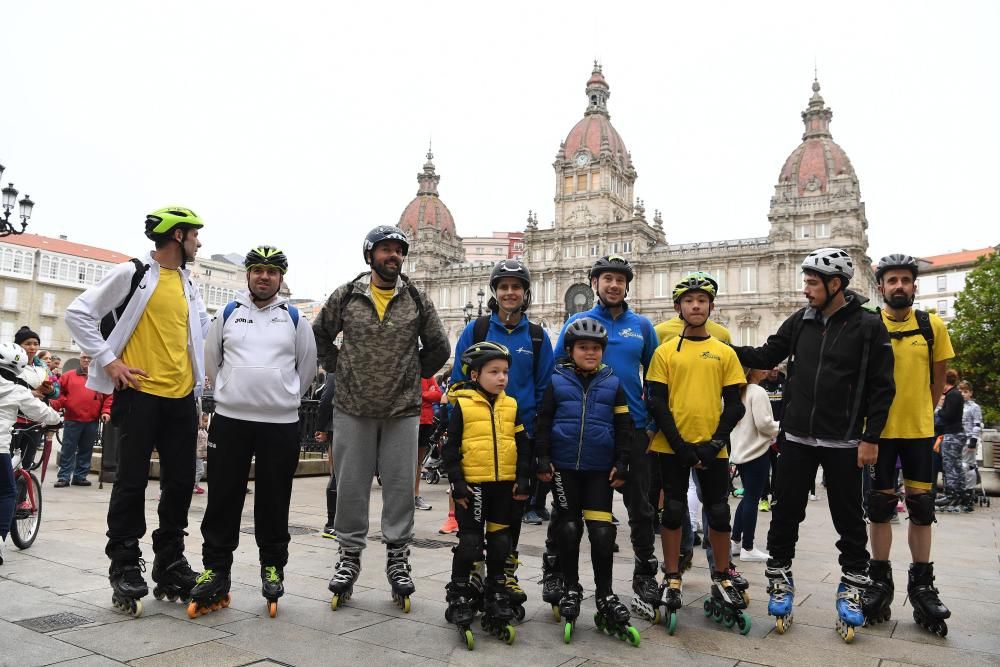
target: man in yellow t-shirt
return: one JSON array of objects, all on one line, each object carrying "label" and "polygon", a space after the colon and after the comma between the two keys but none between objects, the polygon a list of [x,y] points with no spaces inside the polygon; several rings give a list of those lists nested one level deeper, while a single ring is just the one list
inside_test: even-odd
[{"label": "man in yellow t-shirt", "polygon": [[[865,599],[865,612],[869,622],[877,623],[889,618],[894,591],[889,560],[892,542],[891,518],[896,514],[896,460],[901,460],[909,521],[908,539],[912,560],[910,568],[911,596],[914,577],[926,580],[931,570],[930,556],[932,537],[931,525],[935,519],[932,450],[935,433],[933,411],[943,390],[948,361],[955,356],[947,329],[938,315],[913,309],[918,265],[916,258],[902,254],[893,254],[882,258],[877,265],[876,276],[885,305],[881,315],[890,337],[895,360],[894,377],[896,391],[880,441],[868,503],[872,557],[869,570],[874,584]],[[947,618],[946,611],[934,591],[930,605],[937,608],[930,615],[936,618]]]},{"label": "man in yellow t-shirt", "polygon": [[691,275],[674,288],[674,307],[687,325],[683,335],[656,349],[646,378],[650,409],[659,430],[649,448],[657,454],[664,491],[661,537],[663,546],[668,627],[676,626],[676,612],[681,605],[681,577],[678,565],[682,524],[687,514],[688,478],[693,467],[699,481],[708,521],[707,534],[716,556],[712,576],[712,594],[709,604],[720,611],[724,608],[735,613],[741,630],[750,628],[744,611],[746,604],[728,572],[730,541],[730,511],[728,503],[728,439],[731,431],[745,411],[741,401],[740,388],[746,380],[733,348],[709,336],[705,326],[714,303],[715,285],[705,277]]},{"label": "man in yellow t-shirt", "polygon": [[157,248],[142,259],[116,266],[102,281],[79,296],[67,310],[66,322],[82,350],[94,358],[87,385],[96,391],[114,392],[110,418],[119,435],[117,472],[109,503],[106,553],[112,561],[109,571],[114,606],[136,617],[142,613],[141,598],[149,592],[142,573],[140,539],[146,534],[145,497],[152,451],[158,450],[160,496],[158,509],[159,527],[152,532],[154,596],[186,599],[195,582],[195,575],[184,555],[184,539],[193,487],[197,438],[197,402],[205,374],[203,358],[204,337],[209,319],[197,289],[190,281],[185,262],[193,260],[201,244],[198,237],[203,222],[193,211],[180,207],[164,207],[146,216],[145,233]]},{"label": "man in yellow t-shirt", "polygon": [[[655,329],[660,345],[683,334],[688,325],[679,313],[674,317],[656,325]],[[708,318],[705,323],[708,335],[727,344],[732,344],[730,332],[726,327]],[[695,276],[703,278],[713,287],[716,294],[719,290],[717,281],[708,273],[699,271],[691,274],[687,277]]]}]

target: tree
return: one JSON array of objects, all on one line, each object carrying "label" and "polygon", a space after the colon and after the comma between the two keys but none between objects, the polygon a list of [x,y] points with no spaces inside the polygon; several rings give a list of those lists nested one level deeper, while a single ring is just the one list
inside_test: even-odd
[{"label": "tree", "polygon": [[956,354],[954,365],[963,378],[972,384],[976,400],[982,408],[985,423],[995,424],[1000,421],[1000,253],[995,252],[979,258],[973,270],[968,273],[964,289],[959,295],[955,305],[956,318],[950,324],[950,335]]}]

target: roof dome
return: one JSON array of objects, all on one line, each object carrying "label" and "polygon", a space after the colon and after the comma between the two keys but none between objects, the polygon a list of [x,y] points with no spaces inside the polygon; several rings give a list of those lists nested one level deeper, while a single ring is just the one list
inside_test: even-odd
[{"label": "roof dome", "polygon": [[819,92],[820,88],[818,81],[814,81],[812,85],[813,94],[806,109],[802,114],[805,130],[802,143],[794,150],[786,160],[779,176],[779,184],[796,183],[799,196],[809,193],[824,194],[828,193],[831,179],[847,177],[851,182],[857,182],[856,174],[847,155],[841,147],[833,141],[829,129],[829,125],[832,118],[832,111],[828,108]]},{"label": "roof dome", "polygon": [[406,207],[400,217],[398,225],[403,230],[413,239],[420,227],[430,226],[442,232],[447,232],[451,235],[455,234],[455,225],[453,216],[446,205],[441,200],[437,191],[437,187],[440,177],[435,171],[432,151],[427,152],[427,161],[423,167],[423,171],[417,175],[419,186],[417,195]]},{"label": "roof dome", "polygon": [[631,157],[620,135],[610,122],[610,116],[607,109],[607,100],[610,96],[610,89],[603,75],[601,65],[595,61],[593,71],[586,85],[586,92],[588,99],[588,107],[583,118],[572,128],[562,146],[560,157],[565,160],[573,160],[584,148],[594,159],[606,154],[618,159],[626,166],[631,166]]}]

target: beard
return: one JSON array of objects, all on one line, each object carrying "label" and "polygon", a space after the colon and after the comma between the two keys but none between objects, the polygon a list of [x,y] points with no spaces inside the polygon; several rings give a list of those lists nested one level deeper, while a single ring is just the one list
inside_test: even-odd
[{"label": "beard", "polygon": [[401,272],[401,265],[393,263],[391,266],[386,262],[373,262],[372,267],[378,276],[387,282],[395,282],[398,278]]},{"label": "beard", "polygon": [[249,291],[254,298],[259,301],[266,301],[276,296],[280,288],[280,283],[274,290],[265,290],[255,285],[248,285]]},{"label": "beard", "polygon": [[901,309],[911,307],[914,301],[914,297],[903,293],[905,294],[894,294],[886,296],[883,296],[884,301],[890,308],[897,309]]}]

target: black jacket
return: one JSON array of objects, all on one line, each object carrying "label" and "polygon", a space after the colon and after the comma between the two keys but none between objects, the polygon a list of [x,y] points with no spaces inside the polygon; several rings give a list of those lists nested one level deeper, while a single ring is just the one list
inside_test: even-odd
[{"label": "black jacket", "polygon": [[[823,325],[816,310],[809,307],[801,309],[788,318],[762,348],[734,347],[742,364],[751,368],[770,369],[789,356],[789,374],[785,388],[785,406],[782,424],[783,431],[799,436],[838,440],[862,440],[878,444],[895,392],[893,376],[894,359],[888,334],[879,315],[861,308],[867,299],[853,292],[848,292],[849,301]],[[866,336],[869,341],[867,368],[861,368]],[[791,349],[797,331],[795,350]],[[859,397],[859,385],[864,387]]]},{"label": "black jacket", "polygon": [[944,394],[944,402],[937,415],[937,420],[938,426],[936,430],[938,434],[958,434],[963,432],[963,425],[962,421],[964,410],[964,399],[958,389],[954,387]]}]

